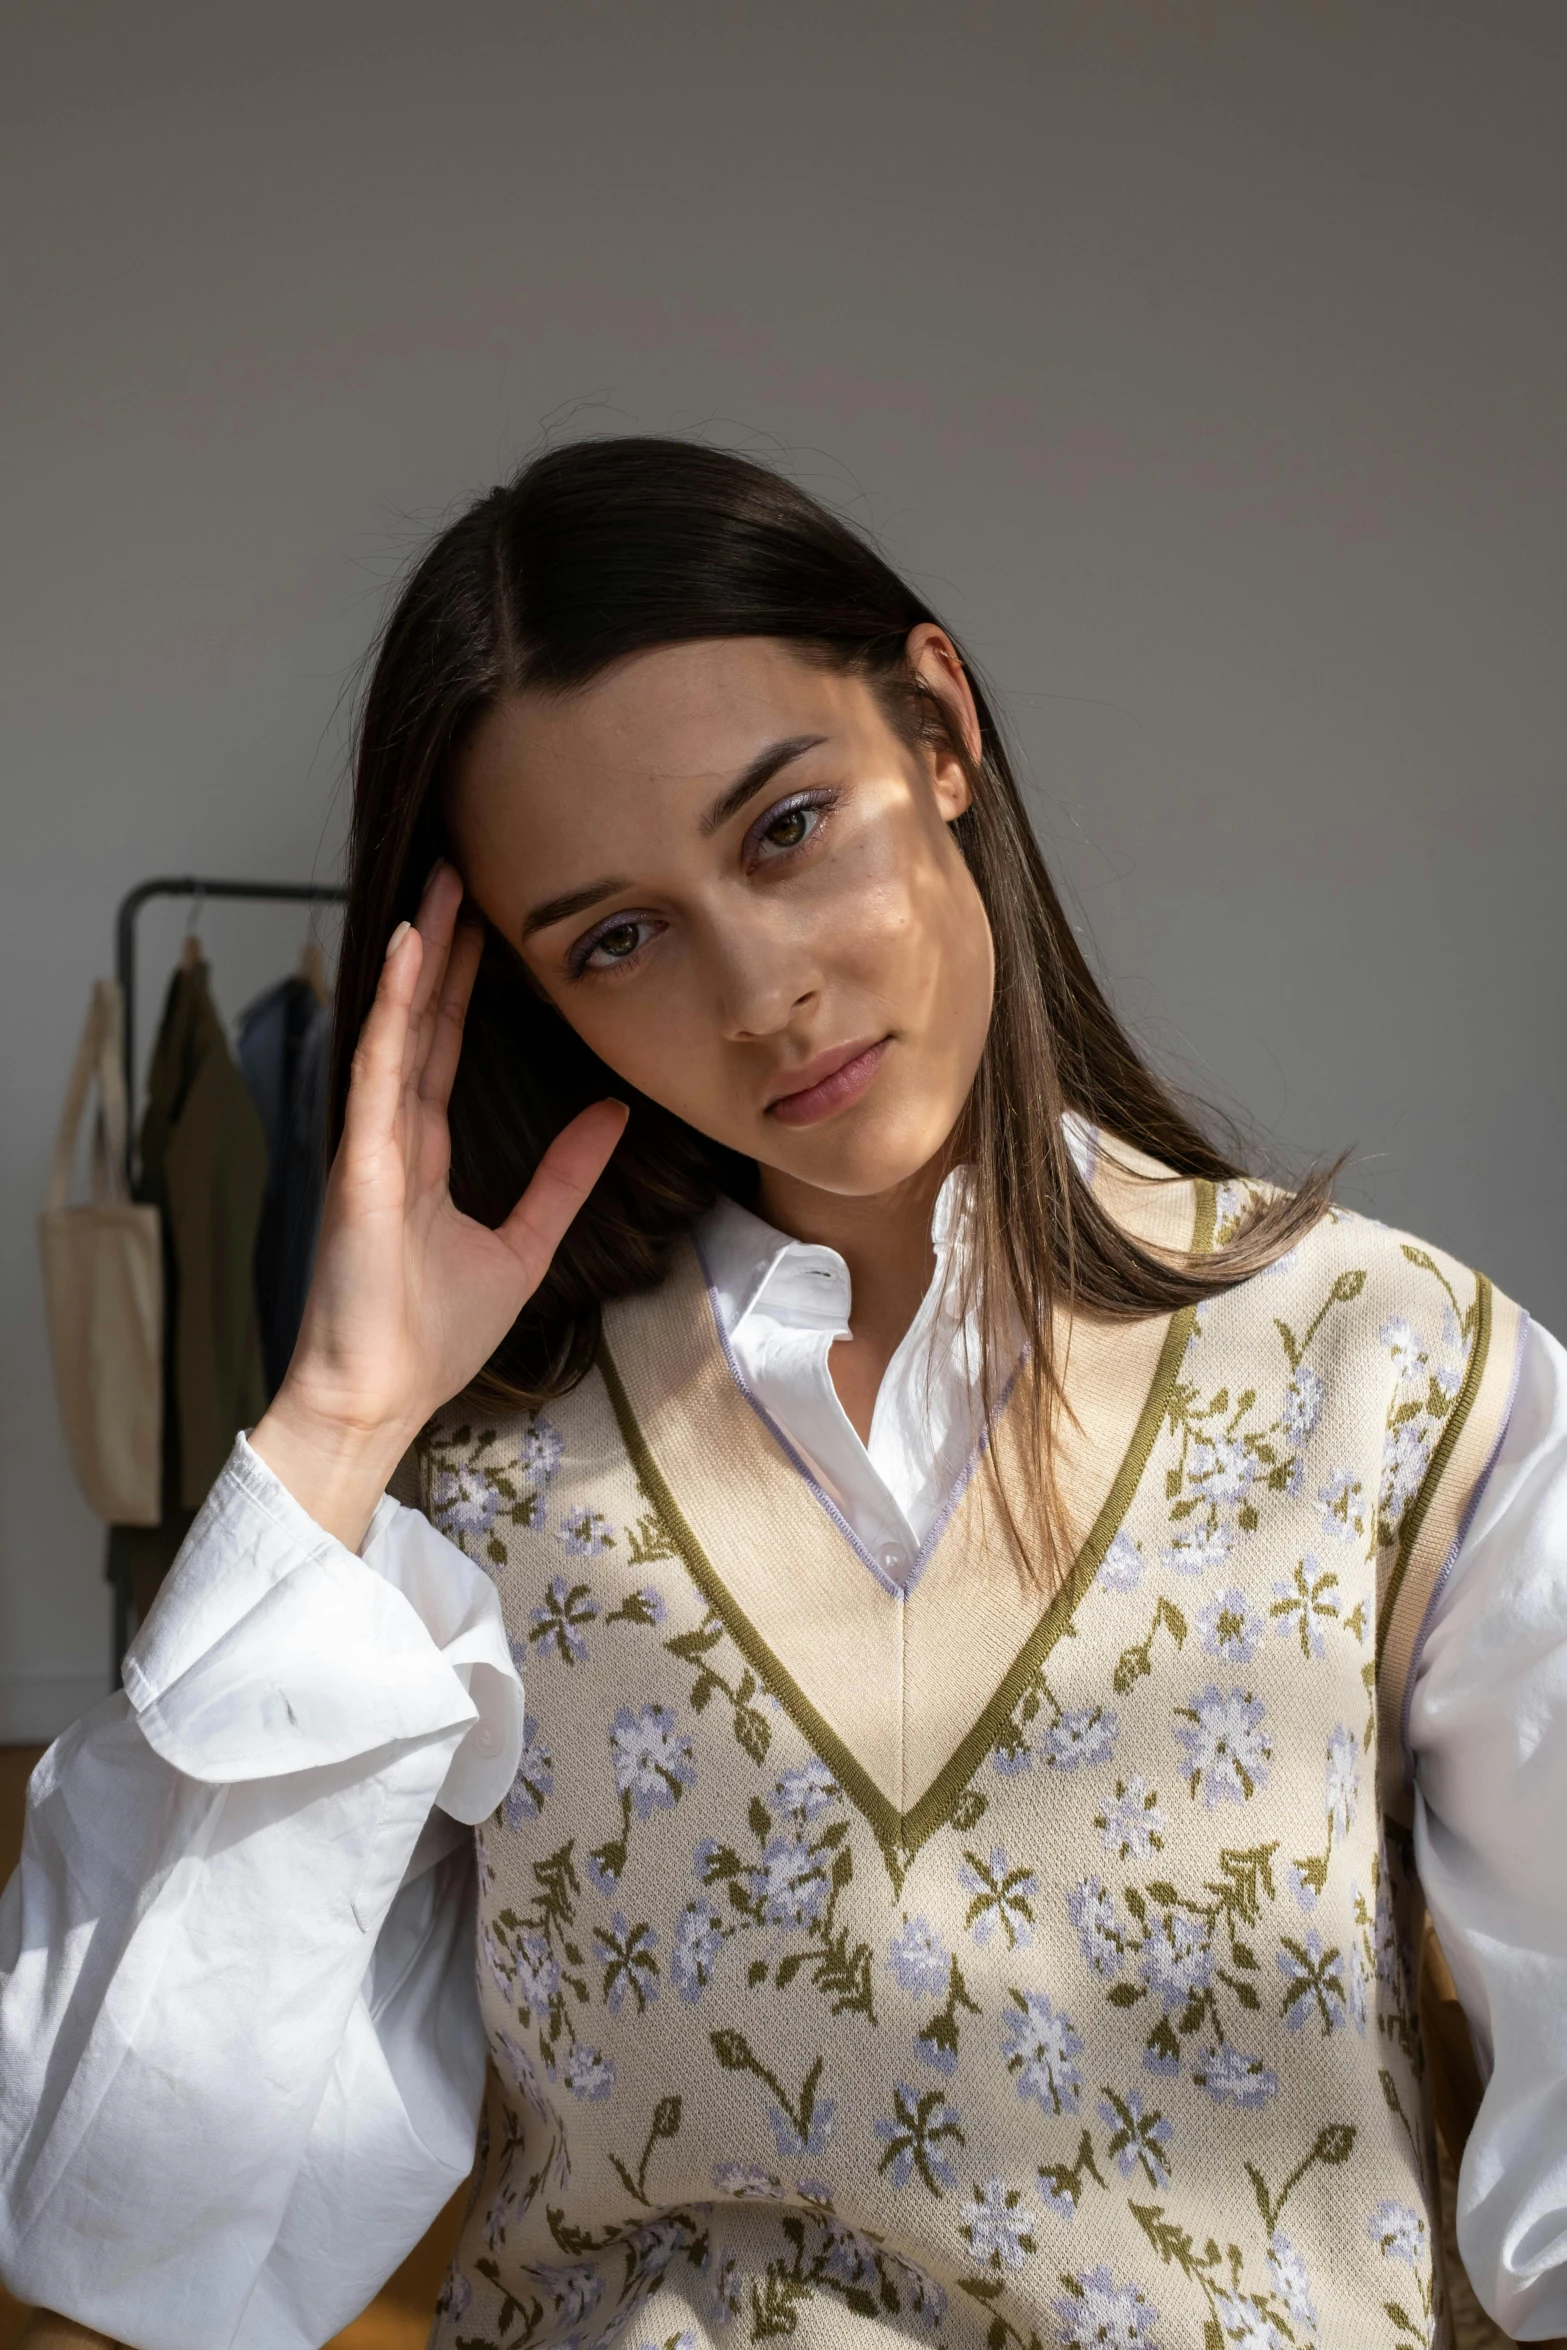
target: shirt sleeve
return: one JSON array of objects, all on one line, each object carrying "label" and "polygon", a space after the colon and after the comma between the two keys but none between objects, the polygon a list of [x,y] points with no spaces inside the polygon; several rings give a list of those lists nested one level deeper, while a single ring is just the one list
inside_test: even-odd
[{"label": "shirt sleeve", "polygon": [[316,2350],[374,2294],[470,2169],[485,2065],[473,1970],[472,1829],[505,1795],[521,1753],[522,1696],[488,1579],[415,1512],[383,1500],[357,1557],[315,1524],[240,1437],[125,1665],[125,1689],[89,1712],[45,1754],[31,1781],[23,1858],[0,1903],[0,2275],[9,2290],[142,2350]]},{"label": "shirt sleeve", "polygon": [[1567,2335],[1567,1841],[1561,1824],[1567,1815],[1567,1351],[1532,1323],[1523,1335],[1515,1403],[1493,1468],[1433,1611],[1415,1676],[1408,1724],[1415,1771],[1415,1852],[1426,1899],[1471,2029],[1486,2090],[1459,2169],[1456,2219],[1458,2245],[1476,2295],[1508,2336],[1523,2341]]}]

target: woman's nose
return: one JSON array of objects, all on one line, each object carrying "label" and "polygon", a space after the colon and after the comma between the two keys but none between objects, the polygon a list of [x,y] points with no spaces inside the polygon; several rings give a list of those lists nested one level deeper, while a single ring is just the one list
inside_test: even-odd
[{"label": "woman's nose", "polygon": [[716,940],[721,1029],[732,1041],[749,1042],[778,1033],[819,994],[820,978],[815,959],[800,936],[778,935],[771,923],[757,920],[754,911],[749,920]]}]

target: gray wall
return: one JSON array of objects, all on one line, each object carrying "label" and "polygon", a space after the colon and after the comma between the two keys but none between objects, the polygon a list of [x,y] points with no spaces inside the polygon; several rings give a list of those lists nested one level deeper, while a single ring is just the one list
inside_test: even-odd
[{"label": "gray wall", "polygon": [[[4,738],[0,934],[8,1042],[0,1155],[0,1738],[50,1734],[105,1686],[107,1616],[98,1531],[69,1480],[49,1385],[32,1230],[68,1055],[121,891],[155,869],[328,875],[341,832],[342,693],[395,568],[430,525],[553,430],[692,430],[780,457],[874,528],[950,617],[1009,702],[1046,834],[1126,1010],[1187,1080],[1249,1110],[1285,1154],[1356,1147],[1349,1197],[1462,1253],[1567,1334],[1562,1194],[1563,560],[1567,539],[1563,83],[1567,18],[1550,0],[1181,6],[1158,0],[609,5],[94,6],[13,0],[0,35]],[[228,1011],[298,951],[298,917],[213,911],[204,923]],[[149,922],[144,984],[161,989],[181,920]]]}]

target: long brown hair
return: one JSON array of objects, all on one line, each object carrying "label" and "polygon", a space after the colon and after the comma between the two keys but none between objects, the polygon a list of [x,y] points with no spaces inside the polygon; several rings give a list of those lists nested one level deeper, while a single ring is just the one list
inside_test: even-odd
[{"label": "long brown hair", "polygon": [[[1062,1126],[1069,1110],[1185,1177],[1224,1179],[1240,1172],[1146,1064],[1098,986],[1066,918],[1031,830],[995,716],[969,663],[981,738],[977,762],[953,737],[944,704],[916,685],[903,653],[910,629],[937,616],[861,536],[782,476],[729,452],[673,439],[630,437],[556,447],[471,506],[423,554],[398,594],[375,651],[360,715],[332,1074],[332,1146],[340,1134],[354,1046],[376,989],[388,933],[415,910],[427,870],[445,850],[449,784],[479,718],[504,696],[581,687],[619,657],[657,645],[712,638],[773,637],[868,683],[907,742],[941,740],[969,767],[973,802],[953,827],[992,926],[996,965],[995,1013],[955,1149],[973,1168],[970,1284],[984,1340],[980,1391],[987,1420],[1005,1375],[994,1333],[1019,1317],[1028,1345],[1020,1381],[1037,1430],[1035,1542],[1001,1504],[1023,1556],[1059,1551],[1048,1439],[1062,1398],[1053,1324],[1057,1307],[1126,1319],[1178,1310],[1241,1283],[1295,1243],[1325,1209],[1326,1175],[1263,1200],[1237,1237],[1198,1260],[1150,1251],[1112,1219],[1077,1172]],[[723,1192],[748,1199],[756,1167],[635,1093],[629,1126],[610,1166],[567,1234],[543,1284],[469,1390],[476,1404],[537,1404],[572,1387],[595,1360],[603,1303],[658,1284],[677,1236]],[[489,928],[450,1106],[452,1196],[462,1210],[494,1226],[509,1212],[553,1135],[573,1112],[607,1092],[629,1092],[530,984],[516,950]]]}]

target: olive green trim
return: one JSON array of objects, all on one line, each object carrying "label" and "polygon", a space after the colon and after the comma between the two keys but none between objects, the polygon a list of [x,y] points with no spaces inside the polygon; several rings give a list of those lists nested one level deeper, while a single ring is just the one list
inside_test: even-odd
[{"label": "olive green trim", "polygon": [[1141,1481],[1168,1404],[1170,1392],[1195,1326],[1194,1308],[1173,1316],[1143,1410],[1115,1481],[1095,1523],[1046,1610],[976,1722],[901,1825],[903,1846],[912,1855],[950,1814],[984,1756],[996,1742],[1029,1685],[1058,1640],[1072,1629],[1072,1616],[1095,1579],[1115,1533],[1123,1523]]},{"label": "olive green trim", "polygon": [[[1142,1411],[1114,1483],[1070,1570],[976,1722],[911,1811],[900,1814],[789,1675],[716,1574],[645,1441],[606,1341],[600,1345],[598,1363],[629,1459],[669,1538],[708,1604],[722,1620],[753,1672],[781,1704],[871,1826],[896,1874],[947,1819],[1055,1642],[1070,1631],[1073,1613],[1092,1584],[1145,1472],[1184,1355],[1196,1325],[1195,1307],[1173,1315]],[[1212,1248],[1217,1206],[1216,1185],[1198,1180],[1191,1254],[1204,1255]]]},{"label": "olive green trim", "polygon": [[883,1845],[898,1842],[901,1824],[898,1813],[826,1721],[811,1704],[718,1577],[674,1497],[643,1436],[606,1341],[601,1343],[597,1361],[627,1452],[637,1476],[664,1529],[708,1605],[719,1616],[761,1684],[778,1700],[869,1821]]},{"label": "olive green trim", "polygon": [[1475,1302],[1477,1324],[1474,1343],[1460,1396],[1445,1425],[1423,1482],[1403,1515],[1397,1553],[1377,1625],[1376,1661],[1379,1677],[1398,1599],[1426,1518],[1479,1393],[1486,1369],[1493,1324],[1493,1286],[1486,1275],[1477,1273]]}]

